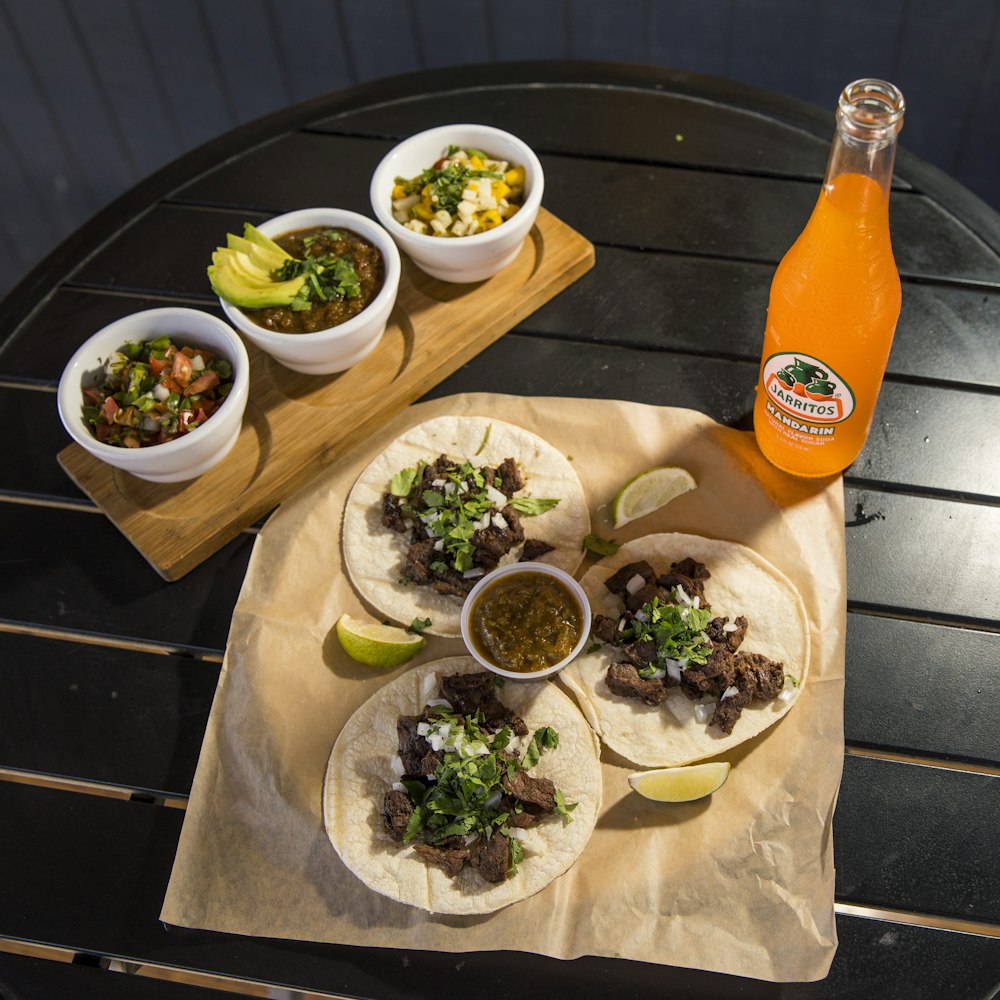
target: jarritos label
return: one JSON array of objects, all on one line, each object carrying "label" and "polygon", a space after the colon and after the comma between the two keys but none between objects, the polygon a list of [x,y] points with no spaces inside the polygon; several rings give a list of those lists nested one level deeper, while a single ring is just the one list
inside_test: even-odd
[{"label": "jarritos label", "polygon": [[809,355],[797,352],[771,355],[763,364],[762,383],[766,396],[768,412],[791,429],[818,436],[834,436],[835,425],[847,419],[855,409],[855,398],[850,386],[835,372],[819,359]]}]

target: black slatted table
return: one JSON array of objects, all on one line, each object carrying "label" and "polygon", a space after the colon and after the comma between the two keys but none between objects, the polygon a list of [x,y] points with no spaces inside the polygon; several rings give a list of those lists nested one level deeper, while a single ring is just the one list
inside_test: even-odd
[{"label": "black slatted table", "polygon": [[[0,997],[214,997],[221,984],[246,995],[266,995],[266,984],[352,997],[481,996],[676,997],[994,997],[1000,987],[1000,703],[994,687],[1000,672],[1000,218],[950,179],[905,152],[898,155],[891,217],[904,291],[903,311],[870,441],[846,479],[848,606],[845,768],[834,825],[840,948],[825,982],[782,986],[594,957],[567,963],[521,955],[385,952],[238,937],[165,927],[158,918],[235,603],[255,536],[250,529],[176,584],[165,584],[60,470],[54,457],[68,441],[56,417],[54,387],[66,359],[89,332],[136,309],[176,302],[217,312],[203,267],[221,231],[297,207],[332,203],[368,214],[367,185],[372,168],[397,139],[427,126],[469,120],[507,127],[535,146],[546,168],[546,205],[598,248],[594,270],[436,388],[435,395],[476,390],[587,397],[597,395],[695,408],[728,425],[748,428],[769,282],[777,261],[803,225],[817,193],[833,128],[832,113],[710,78],[634,67],[553,62],[435,71],[359,87],[271,116],[208,144],[138,186],[76,233],[0,305],[0,529],[4,567],[0,592]],[[166,981],[176,969],[194,973],[194,987]]]}]

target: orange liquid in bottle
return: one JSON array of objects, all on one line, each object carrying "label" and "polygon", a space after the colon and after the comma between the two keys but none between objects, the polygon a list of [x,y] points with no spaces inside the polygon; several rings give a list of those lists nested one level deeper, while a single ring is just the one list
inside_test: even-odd
[{"label": "orange liquid in bottle", "polygon": [[867,437],[900,310],[901,287],[891,248],[888,217],[888,194],[875,179],[856,173],[843,173],[825,185],[805,229],[781,261],[772,282],[754,414],[754,428],[759,448],[774,465],[797,476],[818,477],[839,473],[857,457]]}]

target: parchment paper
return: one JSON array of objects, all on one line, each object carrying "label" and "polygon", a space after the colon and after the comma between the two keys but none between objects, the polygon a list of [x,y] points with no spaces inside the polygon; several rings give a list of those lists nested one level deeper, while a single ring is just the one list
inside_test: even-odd
[{"label": "parchment paper", "polygon": [[[271,516],[255,545],[231,627],[227,652],[161,917],[168,923],[235,933],[366,946],[450,951],[523,950],[564,958],[592,955],[627,958],[779,981],[815,980],[826,975],[836,947],[831,822],[842,768],[845,595],[843,490],[840,479],[799,482],[776,471],[760,456],[751,434],[722,427],[696,412],[614,401],[479,395],[457,396],[411,407],[361,448],[321,476]],[[332,629],[341,612],[368,613],[341,571],[339,531],[344,500],[359,471],[405,427],[441,413],[480,414],[515,422],[543,436],[571,458],[588,495],[594,532],[621,541],[655,531],[683,531],[738,541],[753,547],[787,574],[801,590],[811,622],[812,658],[807,688],[792,711],[767,732],[724,756],[733,764],[728,782],[710,798],[687,804],[651,803],[630,790],[625,776],[636,768],[603,750],[603,808],[594,835],[575,866],[540,893],[485,918],[436,917],[372,893],[341,864],[322,827],[321,796],[327,758],[343,722],[370,693],[400,672],[364,668],[344,655]],[[608,506],[622,481],[661,463],[690,469],[700,486],[659,511],[614,532]],[[460,641],[430,637],[415,663],[463,652]]]}]

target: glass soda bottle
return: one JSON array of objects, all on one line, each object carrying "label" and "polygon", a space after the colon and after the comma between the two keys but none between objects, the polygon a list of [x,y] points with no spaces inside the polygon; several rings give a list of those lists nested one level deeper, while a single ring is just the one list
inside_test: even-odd
[{"label": "glass soda bottle", "polygon": [[900,310],[901,289],[890,241],[888,206],[897,135],[903,125],[904,97],[893,84],[874,79],[862,79],[847,86],[840,96],[836,115],[837,126],[820,195],[804,230],[780,262],[771,285],[761,363],[754,410],[754,429],[759,448],[771,463],[794,476],[819,477],[841,472],[857,457],[867,438]]}]

